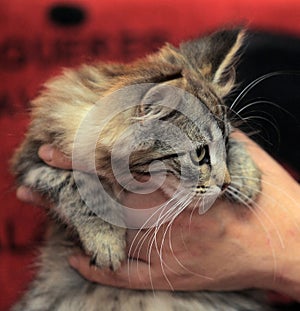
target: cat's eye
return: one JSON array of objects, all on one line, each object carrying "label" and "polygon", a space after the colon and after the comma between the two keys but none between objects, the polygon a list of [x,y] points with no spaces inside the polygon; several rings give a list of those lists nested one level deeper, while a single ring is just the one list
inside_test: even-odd
[{"label": "cat's eye", "polygon": [[206,158],[208,161],[208,151],[206,147],[199,147],[192,151],[190,153],[190,157],[192,161],[195,165],[200,165],[206,163],[207,163]]}]

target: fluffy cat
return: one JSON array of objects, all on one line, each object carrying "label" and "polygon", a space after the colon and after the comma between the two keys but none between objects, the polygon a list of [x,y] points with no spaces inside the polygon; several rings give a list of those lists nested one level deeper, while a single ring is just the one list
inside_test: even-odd
[{"label": "fluffy cat", "polygon": [[[67,70],[60,76],[47,83],[40,96],[32,102],[32,119],[26,138],[13,159],[13,169],[19,185],[26,185],[45,195],[54,204],[49,213],[54,220],[50,236],[41,252],[40,265],[36,278],[23,298],[12,310],[17,311],[58,310],[62,311],[139,310],[268,310],[262,299],[246,292],[232,293],[157,291],[140,291],[114,288],[88,282],[68,265],[67,256],[79,246],[91,255],[93,265],[117,270],[125,256],[125,226],[122,210],[116,208],[120,192],[128,181],[128,173],[123,164],[128,164],[130,172],[136,179],[163,174],[167,177],[161,189],[170,197],[170,215],[177,215],[174,206],[182,209],[191,204],[196,204],[213,193],[241,203],[247,203],[256,198],[260,190],[260,173],[242,144],[228,137],[232,130],[223,99],[231,90],[234,84],[234,61],[243,39],[244,31],[239,29],[221,31],[195,41],[183,43],[177,48],[168,44],[155,54],[129,64],[107,64],[85,65],[76,70]],[[71,158],[87,162],[94,150],[89,166],[98,175],[79,172],[66,171],[50,167],[40,160],[37,154],[38,148],[44,143],[51,143]],[[190,142],[186,145],[174,133],[172,125]],[[184,205],[180,204],[172,197],[175,192],[178,201],[184,196],[190,196]],[[112,158],[118,170],[117,178],[112,167]],[[165,167],[157,166],[157,159]],[[221,143],[217,147],[212,144],[217,141]],[[128,157],[128,150],[131,145],[132,149]],[[176,192],[178,184],[181,192]],[[230,190],[225,190],[230,183]]]}]

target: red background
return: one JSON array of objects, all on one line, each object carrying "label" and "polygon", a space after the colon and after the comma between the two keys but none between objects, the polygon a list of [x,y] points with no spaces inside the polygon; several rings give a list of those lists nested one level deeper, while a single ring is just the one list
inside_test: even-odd
[{"label": "red background", "polygon": [[41,84],[63,66],[73,66],[85,61],[93,59],[128,61],[154,50],[166,41],[176,44],[183,40],[198,36],[226,25],[246,25],[251,28],[295,35],[300,37],[300,0],[265,0],[261,1],[249,0],[162,0],[158,1],[148,0],[112,0],[108,1],[88,0],[63,0],[64,4],[75,5],[82,8],[86,14],[86,19],[82,24],[65,27],[55,24],[49,17],[49,9],[61,2],[50,0],[1,0],[0,7],[0,170],[0,310],[7,310],[9,306],[20,294],[30,279],[33,271],[29,266],[33,262],[35,246],[42,240],[44,216],[39,209],[28,206],[16,200],[13,180],[8,169],[8,162],[14,149],[22,139],[28,120],[28,101],[36,95]]}]

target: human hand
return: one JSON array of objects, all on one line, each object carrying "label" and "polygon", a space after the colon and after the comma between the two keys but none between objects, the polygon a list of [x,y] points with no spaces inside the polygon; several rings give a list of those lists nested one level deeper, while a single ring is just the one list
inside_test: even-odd
[{"label": "human hand", "polygon": [[[117,272],[97,269],[89,266],[89,257],[78,254],[70,258],[70,264],[89,280],[113,286],[142,289],[154,288],[159,289],[192,290],[229,290],[255,287],[275,290],[286,293],[299,300],[300,293],[300,255],[299,226],[300,222],[299,199],[299,185],[287,174],[285,170],[260,148],[241,133],[235,133],[236,138],[245,142],[250,153],[262,172],[262,193],[251,209],[242,206],[234,205],[224,201],[217,201],[211,209],[204,215],[199,215],[195,212],[191,217],[189,209],[182,212],[175,220],[166,235],[166,223],[156,232],[157,250],[154,243],[150,253],[149,248],[154,229],[149,234],[141,244],[145,231],[139,232],[128,229],[128,255],[132,260],[126,261]],[[164,202],[165,198],[159,190],[146,196],[128,193],[122,204],[135,208],[142,206],[146,208]],[[52,158],[46,155],[45,148],[39,151],[40,156],[50,165],[67,169],[71,169],[71,163],[56,150],[52,151]],[[41,202],[35,193],[32,198],[26,198],[41,204]]]}]

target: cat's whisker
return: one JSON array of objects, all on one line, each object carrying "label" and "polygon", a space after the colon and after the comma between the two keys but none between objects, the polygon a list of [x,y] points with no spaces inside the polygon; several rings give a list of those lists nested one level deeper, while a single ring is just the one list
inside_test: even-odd
[{"label": "cat's whisker", "polygon": [[[166,207],[174,198],[173,198],[168,201],[160,206],[144,223],[139,229],[138,233],[142,232],[142,230],[146,229],[147,227],[147,231],[144,234],[142,239],[140,239],[136,246],[134,250],[132,250],[132,248],[135,243],[138,236],[138,234],[137,233],[135,237],[133,240],[129,249],[129,252],[134,255],[138,249],[140,249],[145,241],[148,237],[148,236],[151,232],[153,228],[151,225],[148,229],[147,226],[149,224],[149,220],[151,220],[154,216],[155,218],[158,213],[162,213]],[[137,257],[139,256],[139,252],[138,251]]]},{"label": "cat's whisker", "polygon": [[[167,233],[169,232],[171,228],[173,223],[176,218],[191,202],[192,198],[189,198],[189,194],[187,194],[185,198],[185,202],[183,201],[181,206],[176,211],[175,209],[173,210],[174,212],[172,216],[172,218],[168,224],[167,227],[164,232],[160,246],[159,251],[160,261],[163,274],[171,289],[173,290],[172,284],[169,281],[164,269],[167,268],[172,271],[175,272],[164,260],[163,257],[163,248],[166,238]],[[156,248],[158,251],[157,239],[156,241]],[[171,240],[169,238],[169,245],[170,247],[170,242]],[[174,251],[173,254],[174,256]]]},{"label": "cat's whisker", "polygon": [[[238,118],[239,122],[241,122],[241,121],[245,123],[247,123],[247,122],[242,115],[241,115],[237,112],[233,110],[230,110],[230,113],[234,113],[234,116]],[[236,122],[238,121],[233,121],[232,117],[230,117],[231,120],[233,124]]]},{"label": "cat's whisker", "polygon": [[[164,262],[160,252],[159,253],[159,249],[157,241],[157,234],[161,227],[165,222],[166,221],[159,221],[157,227],[155,227],[153,236],[152,237],[148,244],[149,245],[148,250],[148,262],[150,266],[151,258],[151,253],[154,247],[156,247],[155,248],[157,252],[160,257],[160,263],[162,268],[162,272],[165,274],[163,266],[164,264]],[[170,214],[176,212],[176,205],[178,205],[178,202],[176,202],[175,206],[172,206],[172,209],[168,210],[166,214],[163,215],[164,218],[170,217]],[[172,288],[172,284],[169,281],[166,275],[164,275],[170,287],[171,288]],[[149,275],[151,282],[152,285],[151,271],[149,267]],[[177,196],[178,196],[181,194],[179,193]]]},{"label": "cat's whisker", "polygon": [[[245,122],[246,121],[251,120],[262,120],[268,123],[275,129],[278,138],[279,140],[280,134],[280,130],[279,132],[278,125],[274,122],[273,122],[269,119],[262,116],[247,116],[249,117],[244,117]],[[266,113],[266,116],[267,114],[270,118],[273,116]]]},{"label": "cat's whisker", "polygon": [[167,201],[160,205],[151,215],[151,216],[146,219],[144,223],[141,227],[140,229],[144,229],[149,225],[151,220],[152,222],[153,218],[157,217],[156,221],[150,226],[158,226],[159,223],[161,219],[161,216],[166,214],[165,209],[167,209],[174,200],[176,205],[178,199],[184,191],[185,190],[182,190],[174,195],[174,196]]},{"label": "cat's whisker", "polygon": [[171,237],[171,232],[172,226],[175,220],[180,213],[191,203],[192,199],[193,198],[187,197],[186,202],[183,202],[183,203],[179,210],[174,212],[172,219],[168,224],[167,228],[164,233],[160,249],[161,256],[162,258],[163,245],[165,242],[167,234],[168,232],[169,247],[173,254],[174,254],[172,246]]},{"label": "cat's whisker", "polygon": [[[134,254],[137,250],[137,258],[140,258],[140,253],[143,246],[146,241],[148,241],[146,246],[147,252],[147,257],[148,271],[150,282],[151,289],[154,295],[155,295],[155,289],[152,278],[151,265],[151,255],[153,248],[154,240],[156,237],[156,228],[151,227],[147,229],[147,230],[143,235],[143,236],[138,242],[136,247],[134,251]],[[138,270],[139,263],[139,259],[135,261],[136,265],[136,269]],[[136,239],[136,238],[138,234],[137,234],[134,239]],[[139,232],[141,231],[140,229]]]},{"label": "cat's whisker", "polygon": [[[246,123],[253,129],[253,126],[249,125],[248,121],[257,119],[264,120],[264,122],[268,122],[275,129],[278,142],[280,138],[280,134],[277,123],[273,116],[264,111],[258,110],[259,114],[264,114],[269,116],[274,122],[271,121],[270,118],[264,118],[261,116],[257,116],[243,117],[239,114],[241,113],[249,108],[259,104],[264,104],[272,106],[277,108],[285,113],[294,119],[298,124],[298,120],[288,111],[282,107],[275,103],[264,99],[255,101],[246,105],[238,110],[237,112],[234,112],[234,109],[243,99],[255,86],[263,81],[272,77],[283,75],[299,75],[299,72],[295,71],[296,72],[290,71],[278,71],[270,73],[260,77],[253,81],[244,88],[230,106],[228,110],[238,116],[240,120]],[[255,127],[262,128],[260,133],[264,132],[262,123],[257,123]],[[265,138],[262,134],[260,136],[266,143],[270,144],[270,140]],[[232,125],[237,120],[232,119]],[[238,124],[240,125],[238,120]],[[257,130],[254,131],[257,132]]]},{"label": "cat's whisker", "polygon": [[188,193],[183,199],[182,197],[182,202],[180,202],[180,205],[178,209],[174,209],[172,215],[172,217],[169,223],[168,224],[167,228],[164,233],[162,243],[161,242],[160,255],[162,252],[162,246],[164,242],[166,235],[167,232],[169,228],[170,227],[177,216],[191,203],[192,199]]},{"label": "cat's whisker", "polygon": [[232,109],[239,104],[246,95],[257,85],[263,81],[268,79],[272,77],[288,74],[290,74],[293,72],[283,71],[276,71],[264,75],[256,79],[247,85],[239,94],[233,102],[230,107],[230,109]]},{"label": "cat's whisker", "polygon": [[[162,211],[160,214],[157,222],[160,223],[160,222],[162,223],[166,222],[166,221],[169,216],[169,214],[173,212],[173,210],[176,210],[177,206],[179,206],[185,199],[189,194],[188,194],[183,197],[180,196],[186,191],[182,190],[177,194],[176,199],[177,200],[166,213],[162,213]],[[172,201],[168,201],[168,205],[170,202]],[[173,201],[174,199],[176,197],[173,197]]]},{"label": "cat's whisker", "polygon": [[[163,221],[158,222],[162,224],[168,221],[170,224],[173,220],[173,216],[177,211],[181,209],[181,207],[184,203],[189,195],[190,194],[188,194],[183,197],[179,198],[179,200],[172,206],[173,207],[166,212],[168,213],[163,214],[162,217],[164,221]],[[160,225],[159,227],[156,227],[156,231],[157,233],[160,228]]]},{"label": "cat's whisker", "polygon": [[[251,116],[245,117],[239,114],[241,113],[233,110],[229,110],[230,113],[234,113],[234,117],[230,116],[231,122],[235,127],[239,128],[242,124],[246,124],[251,130],[251,133],[248,132],[247,135],[248,137],[255,135],[260,134],[261,139],[265,141],[266,143],[270,144],[270,141],[264,137],[261,133],[266,132],[263,129],[262,124],[258,123],[253,124],[255,119],[263,119],[267,122],[270,123],[275,130],[278,138],[279,136],[280,138],[279,130],[278,132],[278,128],[275,123],[274,121],[274,123],[268,119],[264,119],[263,117],[259,116]],[[261,113],[263,112],[259,111],[261,115]],[[248,121],[252,121],[251,123]]]},{"label": "cat's whisker", "polygon": [[254,101],[249,103],[245,105],[236,112],[239,114],[240,114],[244,111],[251,107],[261,104],[271,104],[269,105],[274,104],[270,101],[264,100],[256,100]]},{"label": "cat's whisker", "polygon": [[[173,256],[173,257],[182,269],[196,276],[210,280],[213,280],[213,278],[207,276],[202,274],[196,273],[193,271],[192,271],[186,267],[184,265],[178,258],[175,254],[173,250],[171,235],[172,235],[172,226],[173,222],[174,221],[170,222],[169,226],[165,232],[165,236],[168,232],[169,247]],[[190,205],[193,199],[193,197],[190,197],[186,203],[186,205],[182,210],[186,208],[186,206]],[[193,208],[193,211],[197,209],[196,203]],[[178,216],[179,212],[177,215],[177,212],[174,216],[174,219]],[[179,273],[173,270],[174,273],[179,274]],[[162,252],[163,243],[161,246],[161,250]],[[187,246],[185,250],[189,251]],[[183,243],[185,244],[184,240],[183,238]],[[169,266],[168,268],[172,270]],[[199,200],[201,199],[200,197]]]},{"label": "cat's whisker", "polygon": [[[282,238],[282,236],[278,227],[277,227],[272,219],[268,213],[255,202],[256,201],[251,200],[251,204],[253,204],[262,214],[269,222],[273,227],[275,230],[277,236],[282,248],[285,248],[284,242]],[[245,194],[240,191],[238,191],[239,195],[246,200],[250,199]],[[237,191],[237,189],[233,187],[229,186],[228,188],[233,191]]]},{"label": "cat's whisker", "polygon": [[262,228],[266,234],[268,240],[270,244],[270,249],[271,249],[274,267],[273,266],[274,276],[273,274],[274,279],[276,278],[277,264],[276,254],[275,249],[273,245],[272,238],[268,230],[266,225],[257,212],[255,208],[252,207],[249,203],[244,200],[234,192],[236,189],[233,190],[228,187],[226,190],[229,193],[239,201],[241,201],[244,205],[248,207],[251,212],[252,212],[259,222],[261,224]]},{"label": "cat's whisker", "polygon": [[275,184],[267,181],[263,178],[260,180],[261,179],[245,176],[240,176],[232,175],[233,179],[234,177],[246,179],[250,180],[259,181],[259,180],[267,185],[272,187],[276,190],[280,192],[284,195],[286,196],[286,198],[290,199],[293,204],[298,205],[299,205],[299,203],[285,191],[280,187],[279,187]]},{"label": "cat's whisker", "polygon": [[[166,207],[167,203],[168,203],[174,199],[174,197],[167,202],[163,204],[152,214],[150,218],[147,219],[141,227],[140,227],[133,240],[131,243],[128,253],[130,253],[132,258],[137,252],[137,256],[135,257],[139,258],[141,249],[143,245],[148,238],[151,233],[153,233],[153,229],[151,226],[143,233],[143,237],[139,239],[137,244],[133,251],[133,246],[137,240],[140,233],[144,230],[145,230],[149,221],[149,220]],[[138,270],[138,267],[139,261],[136,261],[137,268]],[[127,259],[130,260],[130,259],[131,258]],[[148,244],[149,246],[149,241]]]},{"label": "cat's whisker", "polygon": [[[143,235],[143,238],[139,239],[137,245],[133,251],[132,252],[132,247],[134,244],[137,238],[139,233],[144,229],[147,224],[149,220],[149,218],[139,230],[135,237],[134,238],[129,249],[129,253],[131,253],[133,257],[136,252],[137,252],[137,258],[139,258],[141,249],[143,245],[148,238],[151,233],[153,234],[152,238],[148,241],[148,250],[149,248],[148,257],[149,264],[150,266],[151,258],[151,253],[153,245],[153,240],[156,239],[156,234],[158,230],[157,227],[160,228],[161,226],[165,221],[161,221],[162,219],[161,214],[165,215],[166,218],[170,212],[170,210],[163,214],[164,210],[170,203],[171,202],[175,200],[180,196],[183,191],[182,191],[176,194],[173,198],[172,198],[166,202],[158,209],[152,214],[150,218],[154,217],[156,214],[160,212],[159,218],[156,223],[156,227],[155,228],[150,227],[147,230]],[[137,260],[136,262],[137,268],[138,270],[138,266],[139,262]],[[175,206],[177,203],[176,201]],[[149,273],[151,273],[150,270]]]},{"label": "cat's whisker", "polygon": [[[181,268],[189,273],[193,274],[195,276],[209,280],[213,280],[214,278],[207,276],[203,274],[197,273],[187,268],[178,258],[175,254],[173,250],[171,238],[172,231],[172,227],[170,227],[169,234],[169,246],[171,250],[171,252],[174,258]],[[183,243],[185,248],[188,253],[190,251],[186,245],[185,241],[182,236],[182,242]],[[182,231],[181,230],[181,235],[182,235]],[[175,273],[178,274],[180,273]]]},{"label": "cat's whisker", "polygon": [[[289,215],[291,220],[294,224],[295,226],[298,230],[300,233],[300,226],[296,221],[291,209],[290,209],[288,204],[285,206],[284,206],[280,204],[276,204],[274,205],[281,209],[285,211]],[[270,201],[274,203],[278,202],[270,195],[269,195],[262,191],[259,191],[258,193],[266,198]],[[244,185],[242,186],[248,188],[246,189],[251,189],[255,190],[256,189],[248,185]],[[257,180],[254,178],[243,177],[243,179],[247,179],[254,180],[252,179]],[[240,175],[239,178],[241,178]],[[233,175],[232,177],[234,177]]]},{"label": "cat's whisker", "polygon": [[[285,113],[290,117],[294,119],[298,122],[298,121],[295,116],[290,113],[289,111],[277,104],[271,101],[265,100],[259,100],[252,102],[246,105],[240,109],[239,109],[238,113],[240,113],[245,110],[255,105],[266,104],[276,108],[279,110],[283,111]],[[261,110],[257,110],[261,113],[262,112]],[[262,111],[265,113],[267,113],[266,111]],[[269,114],[269,115],[273,117],[273,115]]]},{"label": "cat's whisker", "polygon": [[[243,118],[244,121],[251,120],[251,118],[257,118],[255,117],[264,115],[268,117],[270,119],[262,119],[265,121],[269,121],[267,120],[272,119],[274,122],[274,124],[278,122],[276,120],[274,116],[274,115],[266,111],[259,109],[257,110],[253,110],[247,111],[247,116],[246,114]],[[268,101],[256,101],[247,105],[248,107],[248,108],[258,104],[268,103],[272,103]],[[242,114],[240,113],[246,109],[243,108],[238,111],[239,116],[240,114]]]},{"label": "cat's whisker", "polygon": [[[146,229],[139,229],[132,241],[128,251],[129,254],[131,254],[131,258],[129,258],[128,257],[129,262],[133,257],[135,257],[139,258],[141,248],[147,239],[150,234],[152,233],[153,229],[153,228],[149,227],[151,228],[147,228],[145,232],[142,231]],[[134,249],[135,250],[132,250],[133,246],[137,240],[138,239],[138,242]],[[142,238],[137,239],[139,238],[138,237],[142,232]]]}]

